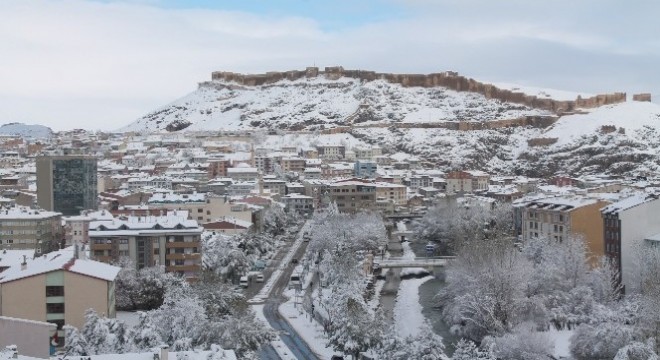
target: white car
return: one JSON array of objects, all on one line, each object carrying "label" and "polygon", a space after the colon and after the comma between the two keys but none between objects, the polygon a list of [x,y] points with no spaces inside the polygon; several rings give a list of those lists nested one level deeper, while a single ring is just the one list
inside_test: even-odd
[{"label": "white car", "polygon": [[240,282],[239,282],[241,287],[247,288],[249,285],[249,281],[248,276],[245,275],[240,278]]},{"label": "white car", "polygon": [[262,281],[263,283],[265,278],[263,274],[264,273],[261,273],[257,274],[256,278],[256,282],[262,283]]}]

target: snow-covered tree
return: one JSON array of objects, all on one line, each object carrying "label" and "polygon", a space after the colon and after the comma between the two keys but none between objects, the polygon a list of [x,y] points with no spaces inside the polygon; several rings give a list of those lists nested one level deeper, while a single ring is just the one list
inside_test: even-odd
[{"label": "snow-covered tree", "polygon": [[[195,340],[200,337],[200,333],[208,322],[202,302],[198,298],[194,296],[189,286],[182,286],[184,287],[168,289],[163,304],[157,309],[150,311],[148,315],[154,325],[163,341],[171,346],[178,346],[178,350],[189,350],[196,345]],[[186,348],[187,343],[191,346]]]},{"label": "snow-covered tree", "polygon": [[430,326],[426,322],[420,327],[420,331],[417,335],[404,338],[397,337],[395,329],[391,329],[385,333],[382,347],[377,352],[380,358],[384,359],[399,360],[418,359],[423,360],[443,360],[448,358],[444,352],[444,346],[442,342],[442,337],[436,334]]},{"label": "snow-covered tree", "polygon": [[607,359],[613,359],[619,350],[631,342],[633,338],[633,329],[623,324],[609,322],[599,324],[596,326],[585,324],[580,325],[570,339],[570,350],[572,355],[578,360]]},{"label": "snow-covered tree", "polygon": [[64,325],[63,329],[65,333],[65,342],[64,349],[65,353],[71,356],[87,356],[90,354],[87,342],[84,336],[79,332],[77,328],[69,325]]},{"label": "snow-covered tree", "polygon": [[336,293],[335,300],[330,305],[334,308],[328,312],[334,313],[334,315],[328,328],[329,336],[329,343],[334,350],[353,355],[356,360],[360,353],[372,349],[376,349],[381,343],[383,335],[384,325],[384,318],[381,313],[372,313],[369,309],[362,296],[346,288],[339,288]]},{"label": "snow-covered tree", "polygon": [[509,239],[476,240],[462,249],[458,256],[446,270],[446,278],[447,286],[442,289],[437,296],[445,321],[452,326],[455,331],[472,340],[479,341],[486,335],[501,335],[512,330],[518,324],[530,318],[535,310],[534,304],[527,295],[528,284],[533,268],[531,263],[515,248]]},{"label": "snow-covered tree", "polygon": [[288,224],[288,217],[282,207],[276,204],[269,207],[265,212],[262,219],[263,223],[263,228],[266,233],[272,236],[276,236],[283,235],[286,231]]},{"label": "snow-covered tree", "polygon": [[512,332],[499,337],[486,337],[482,343],[482,347],[491,348],[495,354],[499,359],[517,360],[553,360],[554,345],[549,337],[547,333],[535,331],[533,324],[527,324],[524,326],[519,326]]},{"label": "snow-covered tree", "polygon": [[129,330],[128,337],[130,340],[133,350],[138,351],[146,351],[162,344],[163,343],[158,329],[151,320],[147,313],[139,312],[138,315],[138,323]]},{"label": "snow-covered tree", "polygon": [[659,360],[660,358],[655,351],[655,343],[653,339],[649,339],[646,343],[642,342],[633,342],[620,349],[619,350],[613,360]]},{"label": "snow-covered tree", "polygon": [[476,346],[474,342],[465,339],[461,339],[455,346],[455,350],[450,360],[495,360],[497,359],[495,355],[491,349],[481,349]]},{"label": "snow-covered tree", "polygon": [[176,276],[171,273],[166,273],[164,266],[147,267],[137,270],[134,263],[127,259],[122,259],[119,264],[122,268],[116,280],[116,300],[117,308],[123,310],[149,310],[157,308],[162,304],[163,298],[167,287],[177,286],[183,281],[180,277]]}]

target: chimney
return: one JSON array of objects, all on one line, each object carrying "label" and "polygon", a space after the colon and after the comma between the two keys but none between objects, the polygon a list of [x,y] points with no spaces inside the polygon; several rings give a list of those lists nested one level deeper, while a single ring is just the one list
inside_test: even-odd
[{"label": "chimney", "polygon": [[160,349],[160,360],[168,360],[169,350],[169,346],[167,345],[162,345]]},{"label": "chimney", "polygon": [[26,257],[27,256],[23,255],[23,261],[21,263],[21,270],[26,270],[27,266]]}]

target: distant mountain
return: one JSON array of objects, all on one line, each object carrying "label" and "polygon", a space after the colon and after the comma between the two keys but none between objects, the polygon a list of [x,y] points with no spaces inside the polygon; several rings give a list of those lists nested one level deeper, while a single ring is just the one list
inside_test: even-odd
[{"label": "distant mountain", "polygon": [[30,125],[19,123],[8,123],[0,126],[0,135],[4,135],[19,136],[26,138],[35,139],[45,139],[49,138],[53,135],[53,131],[48,127],[41,125]]},{"label": "distant mountain", "polygon": [[405,152],[442,168],[473,168],[505,173],[547,176],[560,171],[574,173],[622,173],[660,171],[660,134],[656,130],[660,122],[660,106],[649,102],[626,102],[626,93],[593,95],[507,84],[492,85],[464,77],[452,72],[423,75],[409,74],[382,74],[369,71],[348,70],[338,67],[320,71],[314,67],[306,70],[249,75],[221,72],[214,73],[211,81],[200,83],[197,90],[144,116],[120,130],[140,132],[263,129],[347,134],[369,143],[382,145],[392,151]]}]

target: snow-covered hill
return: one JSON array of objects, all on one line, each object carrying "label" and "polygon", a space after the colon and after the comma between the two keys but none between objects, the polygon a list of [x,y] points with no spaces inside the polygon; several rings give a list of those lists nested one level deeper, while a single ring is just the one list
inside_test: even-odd
[{"label": "snow-covered hill", "polygon": [[[493,172],[546,176],[557,172],[582,173],[603,173],[644,172],[660,170],[660,133],[656,130],[660,120],[660,105],[648,102],[626,102],[598,107],[601,97],[588,94],[497,83],[498,89],[525,92],[539,100],[523,102],[531,106],[487,98],[484,92],[456,91],[440,86],[407,86],[382,79],[370,80],[348,77],[331,78],[316,76],[291,80],[279,80],[259,85],[220,80],[201,83],[196,91],[139,119],[120,130],[142,132],[172,131],[273,129],[305,132],[332,129],[368,143],[381,145],[391,152],[404,152],[445,169],[458,168],[486,169]],[[529,107],[549,99],[569,102],[578,97],[594,99],[590,109],[583,109],[561,117],[553,124],[553,112]],[[522,118],[543,120],[519,122],[498,121]]]},{"label": "snow-covered hill", "polygon": [[19,123],[7,123],[0,126],[0,135],[4,135],[19,136],[26,138],[35,139],[43,139],[50,138],[53,134],[52,130],[48,127],[40,125],[30,125]]},{"label": "snow-covered hill", "polygon": [[486,121],[519,118],[525,116],[552,115],[547,111],[529,108],[523,105],[488,99],[479,93],[459,92],[440,87],[405,87],[382,80],[364,82],[357,79],[347,78],[333,80],[317,77],[292,81],[285,80],[272,84],[257,86],[243,86],[217,81],[201,83],[197,90],[178,100],[144,116],[119,131],[174,131],[183,129],[190,130],[228,130],[258,128],[302,130],[314,130],[355,124],[436,122],[441,121]]}]

